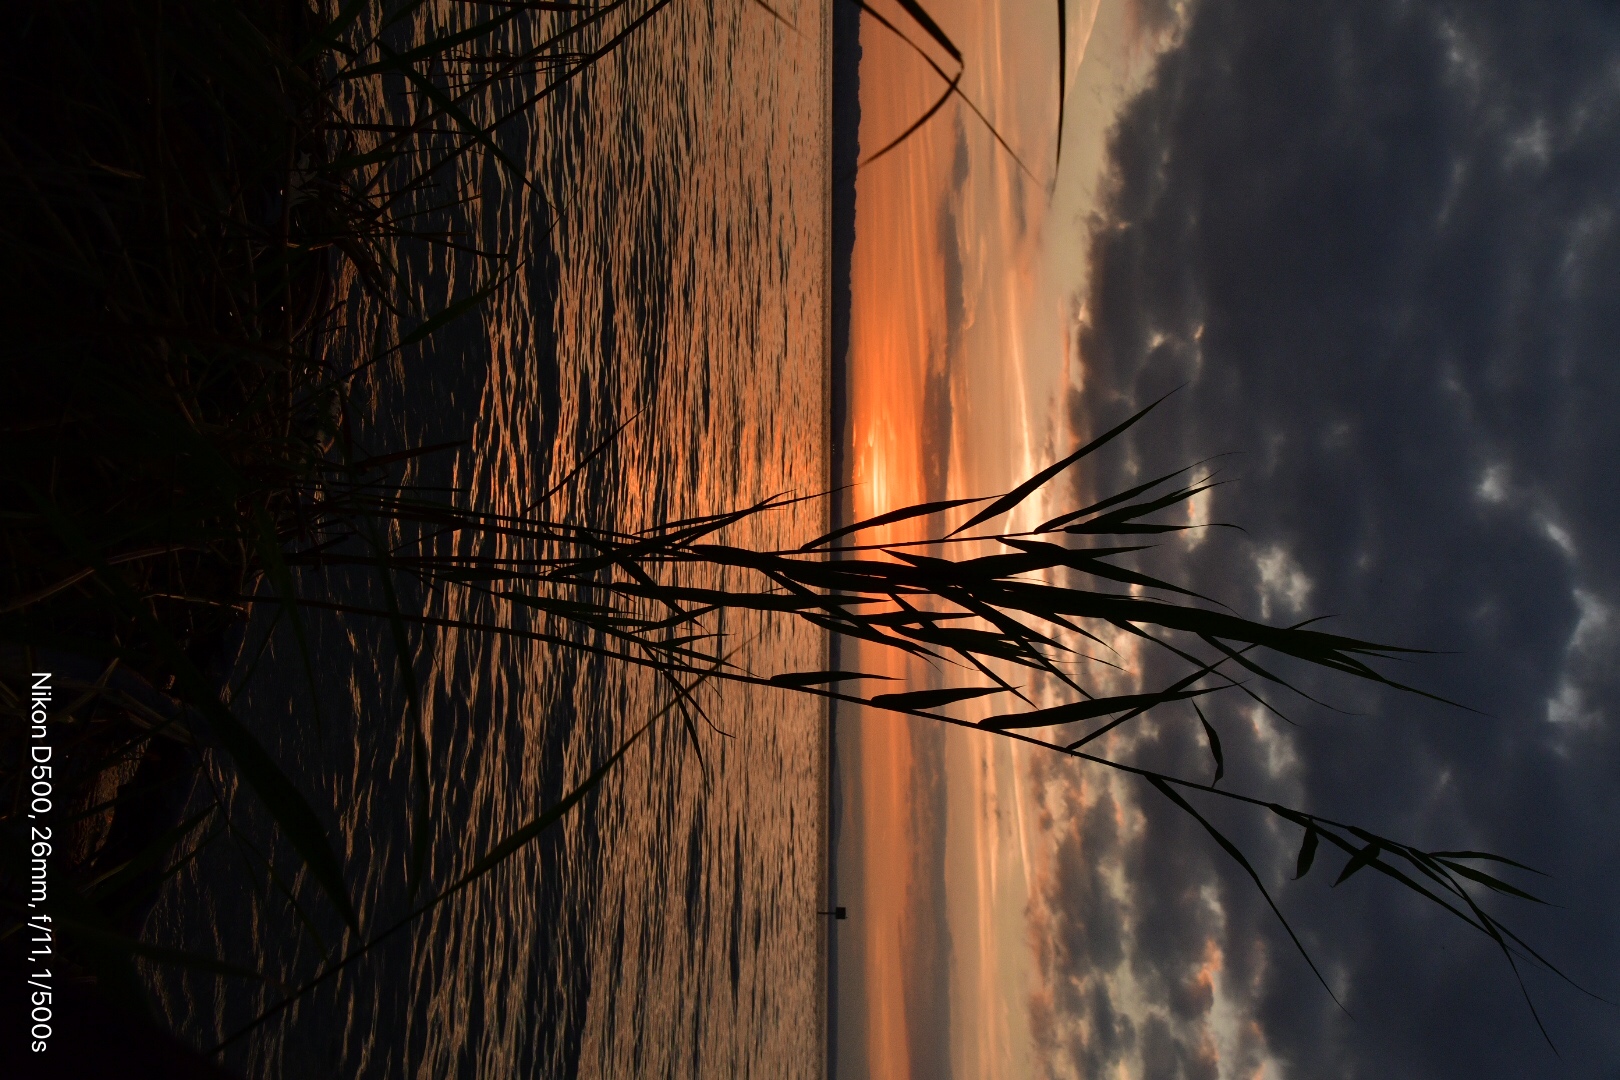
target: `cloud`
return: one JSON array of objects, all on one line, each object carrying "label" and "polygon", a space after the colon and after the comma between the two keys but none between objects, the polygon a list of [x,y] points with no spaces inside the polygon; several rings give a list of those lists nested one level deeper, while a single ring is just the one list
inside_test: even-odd
[{"label": "cloud", "polygon": [[1255,567],[1259,578],[1257,591],[1261,618],[1269,621],[1283,615],[1296,616],[1302,613],[1314,586],[1310,578],[1283,546],[1273,543],[1257,553],[1255,557]]},{"label": "cloud", "polygon": [[[1400,676],[1479,711],[1475,714],[1310,676],[1303,685],[1353,716],[1275,695],[1297,729],[1256,725],[1234,699],[1210,712],[1227,745],[1229,783],[1432,846],[1495,849],[1555,873],[1546,887],[1565,909],[1496,908],[1570,971],[1614,993],[1620,933],[1601,901],[1620,879],[1620,752],[1615,605],[1620,604],[1620,356],[1620,19],[1608,5],[1516,3],[1287,3],[1200,4],[1113,134],[1111,195],[1089,232],[1091,275],[1078,346],[1086,381],[1067,409],[1076,432],[1096,432],[1178,384],[1187,386],[1082,483],[1098,491],[1226,451],[1237,482],[1213,492],[1209,517],[1243,526],[1155,552],[1146,565],[1182,576],[1248,614],[1281,619],[1329,613],[1342,631],[1451,652],[1401,668]],[[1336,862],[1281,890],[1282,903],[1356,1019],[1334,1007],[1253,891],[1187,822],[1139,791],[1117,796],[1144,815],[1139,835],[1113,835],[1071,800],[1050,825],[1057,850],[1041,901],[1052,936],[1043,959],[1052,993],[1036,1002],[1053,1071],[1127,1060],[1140,1076],[1196,1076],[1215,1008],[1187,989],[1214,941],[1234,1013],[1226,1034],[1255,1024],[1244,1067],[1270,1053],[1287,1076],[1501,1077],[1543,1074],[1555,1064],[1491,944],[1365,875],[1327,891]],[[1612,1075],[1620,1066],[1620,1026],[1544,978],[1530,983],[1572,1075]],[[1209,770],[1196,725],[1170,713],[1130,753],[1197,777]],[[1282,886],[1299,836],[1237,815],[1222,819]],[[1117,865],[1128,889],[1102,890],[1099,865]],[[1238,1043],[1229,1042],[1219,1075],[1236,1075]]]},{"label": "cloud", "polygon": [[[1603,701],[1614,702],[1615,658],[1620,655],[1620,625],[1610,604],[1583,589],[1575,589],[1573,596],[1579,615],[1566,646],[1564,667],[1557,688],[1547,702],[1547,720],[1554,724],[1587,727],[1608,722],[1612,718],[1603,710]],[[1602,689],[1607,682],[1608,693]]]},{"label": "cloud", "polygon": [[1232,989],[1252,981],[1251,969],[1259,954],[1229,959],[1224,946],[1226,913],[1219,895],[1205,885],[1213,868],[1178,818],[1142,811],[1135,786],[1125,777],[1092,777],[1076,784],[1067,765],[1049,760],[1035,765],[1052,856],[1043,869],[1031,925],[1041,983],[1031,1006],[1037,1063],[1045,1075],[1055,1077],[1134,1076],[1196,1079],[1255,1074],[1269,1059],[1261,1032],[1241,1022]]}]

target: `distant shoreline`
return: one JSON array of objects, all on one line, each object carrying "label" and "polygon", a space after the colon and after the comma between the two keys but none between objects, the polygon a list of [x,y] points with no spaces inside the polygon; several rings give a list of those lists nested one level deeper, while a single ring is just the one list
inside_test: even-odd
[{"label": "distant shoreline", "polygon": [[[829,205],[827,357],[827,490],[838,491],[847,481],[847,369],[851,311],[851,266],[855,232],[855,175],[859,154],[859,121],[860,10],[855,4],[832,0],[830,24]],[[822,792],[822,855],[825,879],[824,910],[836,908],[839,896],[836,857],[839,829],[838,712],[836,702],[829,700],[823,757],[825,781]],[[826,1043],[825,1075],[832,1077],[837,1056],[837,920],[824,916],[825,942],[823,969],[825,979],[824,1024]],[[829,500],[829,528],[836,528],[847,520],[847,495],[841,491]],[[827,668],[839,668],[838,642],[828,635]]]}]

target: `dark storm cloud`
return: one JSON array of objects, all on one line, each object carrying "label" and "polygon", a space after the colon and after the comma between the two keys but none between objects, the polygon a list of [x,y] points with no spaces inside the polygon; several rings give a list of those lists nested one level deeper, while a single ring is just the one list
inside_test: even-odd
[{"label": "dark storm cloud", "polygon": [[938,253],[943,271],[944,341],[931,340],[924,375],[922,415],[918,430],[922,442],[919,458],[923,472],[923,491],[926,502],[947,499],[954,421],[952,386],[961,361],[966,304],[964,286],[964,261],[959,224],[964,187],[970,171],[966,132],[959,116],[953,131],[954,147],[950,184],[937,208]]},{"label": "dark storm cloud", "polygon": [[[1404,644],[1452,650],[1400,674],[1483,715],[1321,680],[1312,685],[1361,715],[1340,716],[1279,697],[1301,726],[1264,739],[1237,702],[1219,709],[1232,787],[1270,794],[1428,846],[1496,849],[1551,871],[1558,911],[1499,905],[1497,911],[1598,991],[1620,992],[1620,926],[1607,901],[1620,875],[1620,539],[1620,8],[1596,4],[1289,3],[1202,3],[1114,134],[1112,195],[1092,234],[1092,285],[1080,341],[1087,383],[1071,404],[1078,431],[1095,431],[1171,388],[1187,384],[1092,481],[1104,488],[1230,450],[1221,467],[1241,481],[1217,491],[1209,515],[1248,531],[1216,531],[1185,553],[1170,545],[1154,561],[1252,615],[1338,614],[1337,628]],[[1563,1055],[1561,1064],[1541,1041],[1504,963],[1486,942],[1367,874],[1327,891],[1337,859],[1281,898],[1356,1019],[1334,1008],[1247,884],[1216,863],[1196,828],[1144,795],[1149,824],[1138,855],[1125,854],[1138,909],[1128,914],[1141,968],[1169,1008],[1169,1026],[1130,1033],[1147,1075],[1198,1075],[1174,1024],[1208,1010],[1184,982],[1209,933],[1221,937],[1227,986],[1258,986],[1249,1006],[1291,1076],[1612,1076],[1620,1069],[1620,1017],[1537,976],[1529,981]],[[1081,987],[1052,1007],[1099,1021],[1120,1002],[1098,999],[1085,974],[1106,958],[1111,912],[1079,866],[1067,866],[1046,901],[1066,931],[1052,961]],[[1201,777],[1209,768],[1203,747],[1171,716],[1138,753]],[[1280,867],[1298,835],[1222,817],[1269,866]],[[1197,885],[1213,880],[1223,922],[1215,928]],[[1265,755],[1291,750],[1300,764],[1270,775]]]},{"label": "dark storm cloud", "polygon": [[[1049,873],[1053,887],[1041,898],[1042,916],[1037,922],[1037,964],[1044,993],[1037,998],[1030,1020],[1039,1058],[1049,1076],[1113,1076],[1124,1062],[1130,1075],[1171,1079],[1215,1078],[1222,1066],[1212,1037],[1215,963],[1245,979],[1243,959],[1224,956],[1223,914],[1209,902],[1204,887],[1214,876],[1213,861],[1181,819],[1153,811],[1136,821],[1141,792],[1128,781],[1076,787],[1050,784],[1073,772],[1055,759],[1036,759],[1037,776],[1056,841]],[[1235,1031],[1224,1063],[1229,1075],[1252,1075],[1259,1061],[1256,1042],[1247,1032]]]}]

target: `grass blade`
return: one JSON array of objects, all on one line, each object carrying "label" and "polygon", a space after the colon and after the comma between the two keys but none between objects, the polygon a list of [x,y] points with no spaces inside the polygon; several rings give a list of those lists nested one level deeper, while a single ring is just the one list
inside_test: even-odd
[{"label": "grass blade", "polygon": [[1170,395],[1165,394],[1126,420],[1057,462],[1031,477],[949,534],[953,536],[961,533],[1014,508],[1057,475],[1115,439],[1137,423]]},{"label": "grass blade", "polygon": [[971,688],[951,688],[876,695],[869,700],[871,707],[901,711],[916,711],[932,709],[957,702],[1005,692],[1001,687],[975,687]]},{"label": "grass blade", "polygon": [[1224,774],[1224,759],[1220,739],[1217,731],[1203,713],[1196,701],[1190,701],[1202,725],[1215,766],[1215,773],[1211,785],[1218,785]]},{"label": "grass blade", "polygon": [[995,716],[979,722],[979,726],[991,731],[1000,731],[1067,724],[1132,710],[1141,710],[1172,701],[1188,699],[1213,692],[1215,688],[1120,695],[1068,703],[1039,710]]},{"label": "grass blade", "polygon": [[786,687],[802,687],[835,683],[849,680],[874,679],[892,681],[894,677],[890,676],[848,671],[828,670],[823,671],[781,673],[770,677],[769,682]]},{"label": "grass blade", "polygon": [[1060,165],[1063,131],[1064,110],[1066,93],[1067,57],[1067,0],[1057,0],[1057,41],[1058,63],[1058,114],[1055,165]]},{"label": "grass blade", "polygon": [[1247,874],[1260,892],[1315,976],[1337,1005],[1343,1006],[1266,888],[1262,880],[1241,850],[1202,815],[1178,792],[1162,778],[1148,775],[1149,782],[1162,794],[1179,808],[1194,818],[1221,847]]},{"label": "grass blade", "polygon": [[1348,860],[1340,874],[1333,884],[1335,887],[1365,867],[1376,863],[1378,856],[1383,849],[1383,845],[1378,840],[1371,840]]},{"label": "grass blade", "polygon": [[963,61],[962,54],[955,44],[917,0],[897,0],[904,11],[937,43],[960,65]]},{"label": "grass blade", "polygon": [[1313,865],[1319,842],[1319,833],[1314,823],[1307,823],[1306,831],[1296,862],[1296,871],[1295,880],[1302,879],[1309,871]]}]

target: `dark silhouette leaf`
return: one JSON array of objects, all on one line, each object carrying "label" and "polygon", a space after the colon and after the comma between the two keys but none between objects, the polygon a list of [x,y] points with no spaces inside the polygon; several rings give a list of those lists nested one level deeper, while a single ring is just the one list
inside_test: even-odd
[{"label": "dark silhouette leaf", "polygon": [[872,679],[894,681],[892,676],[878,675],[848,671],[828,670],[821,671],[782,673],[770,677],[769,682],[786,687],[801,687],[828,684],[851,680]]},{"label": "dark silhouette leaf", "polygon": [[868,701],[874,707],[902,711],[922,711],[936,708],[959,701],[977,698],[1004,692],[1001,687],[977,687],[973,688],[952,688],[916,691],[905,693],[876,695]]},{"label": "dark silhouette leaf", "polygon": [[1218,784],[1224,775],[1224,760],[1221,743],[1218,733],[1205,716],[1195,700],[1191,703],[1203,727],[1211,754],[1215,764],[1215,773],[1212,785]]},{"label": "dark silhouette leaf", "polygon": [[1169,396],[1164,395],[1129,418],[1059,461],[1031,477],[949,534],[954,536],[1002,514],[1014,508],[1057,475],[1111,441],[1135,424]]},{"label": "dark silhouette leaf", "polygon": [[1378,856],[1382,850],[1382,845],[1377,841],[1369,841],[1366,846],[1360,849],[1347,863],[1334,883],[1335,887],[1342,883],[1354,874],[1365,867],[1376,862]]},{"label": "dark silhouette leaf", "polygon": [[1313,865],[1319,842],[1319,833],[1314,823],[1308,826],[1298,854],[1295,879],[1302,879],[1309,871]]}]

